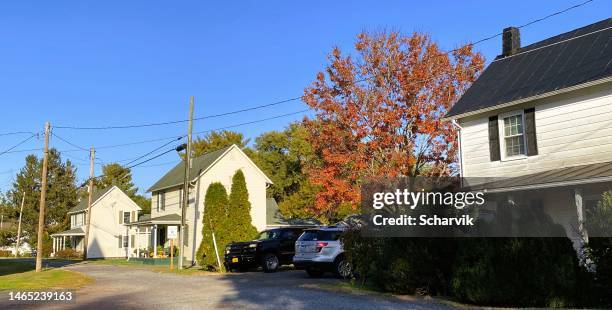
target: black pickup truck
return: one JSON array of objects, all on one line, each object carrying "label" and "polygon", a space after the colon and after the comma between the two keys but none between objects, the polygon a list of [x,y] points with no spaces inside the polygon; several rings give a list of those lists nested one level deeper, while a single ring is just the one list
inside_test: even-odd
[{"label": "black pickup truck", "polygon": [[224,263],[226,270],[246,270],[253,267],[257,267],[261,266],[265,272],[274,272],[282,265],[292,264],[292,260],[295,252],[295,243],[306,227],[293,227],[289,228],[279,228],[262,231],[254,240],[243,242],[234,242],[227,245],[225,249]]}]

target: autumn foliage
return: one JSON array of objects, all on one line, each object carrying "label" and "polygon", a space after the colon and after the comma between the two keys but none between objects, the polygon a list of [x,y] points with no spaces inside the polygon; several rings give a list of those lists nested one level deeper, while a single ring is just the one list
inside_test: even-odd
[{"label": "autumn foliage", "polygon": [[359,183],[364,177],[434,175],[448,175],[454,173],[456,156],[456,133],[451,123],[442,119],[451,106],[476,78],[483,68],[484,60],[480,54],[473,52],[471,46],[461,47],[448,53],[441,51],[428,35],[416,33],[406,36],[393,32],[376,34],[360,33],[355,44],[356,56],[344,55],[339,48],[334,48],[329,58],[329,65],[305,91],[304,100],[316,113],[315,118],[303,120],[318,160],[308,164],[307,171],[311,183],[320,187],[312,212],[328,218],[338,217],[345,210],[355,209],[360,199]]}]

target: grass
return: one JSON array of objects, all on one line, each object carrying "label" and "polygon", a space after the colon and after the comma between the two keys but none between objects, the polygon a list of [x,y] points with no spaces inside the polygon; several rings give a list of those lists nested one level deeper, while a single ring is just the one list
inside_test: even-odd
[{"label": "grass", "polygon": [[35,272],[35,266],[31,264],[18,262],[6,261],[0,261],[0,290],[23,290],[28,289],[32,290],[47,289],[69,289],[78,288],[92,282],[92,279],[80,273],[62,269],[52,268],[48,268],[39,273]]},{"label": "grass", "polygon": [[147,270],[159,273],[169,273],[173,274],[189,276],[208,275],[216,275],[220,273],[212,272],[196,268],[191,268],[179,270],[175,265],[173,270],[170,270],[169,265],[148,265],[123,259],[102,259],[100,260],[94,260],[88,261],[88,263],[104,265],[121,266],[138,269]]}]

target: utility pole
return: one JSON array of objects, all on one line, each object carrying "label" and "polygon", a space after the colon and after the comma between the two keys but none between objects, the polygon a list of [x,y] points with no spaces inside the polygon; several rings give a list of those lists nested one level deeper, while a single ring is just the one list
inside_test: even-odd
[{"label": "utility pole", "polygon": [[190,159],[191,159],[192,130],[193,115],[194,109],[194,97],[192,96],[190,97],[189,120],[187,140],[187,145],[185,157],[184,181],[183,188],[183,205],[181,208],[181,224],[179,234],[179,249],[178,268],[179,270],[183,268],[184,249],[184,233],[186,218],[186,210],[189,203],[189,180],[190,182],[189,174],[189,170],[191,163]]},{"label": "utility pole", "polygon": [[37,238],[36,268],[36,272],[42,272],[43,239],[43,233],[45,221],[45,206],[46,202],[47,180],[48,159],[49,151],[49,136],[51,127],[49,122],[46,122],[45,127],[45,133],[44,152],[42,172],[42,179],[40,200],[39,213],[39,218]]},{"label": "utility pole", "polygon": [[86,229],[85,233],[84,240],[83,256],[86,261],[87,259],[87,253],[89,238],[90,227],[91,213],[92,201],[93,191],[94,169],[95,151],[94,147],[90,147],[90,170],[89,185],[88,202],[88,206],[86,216]]},{"label": "utility pole", "polygon": [[15,255],[17,258],[18,254],[19,246],[21,234],[21,226],[23,209],[25,201],[25,192],[23,192],[22,197],[21,205],[20,210],[18,223],[18,227],[16,243],[15,251]]}]

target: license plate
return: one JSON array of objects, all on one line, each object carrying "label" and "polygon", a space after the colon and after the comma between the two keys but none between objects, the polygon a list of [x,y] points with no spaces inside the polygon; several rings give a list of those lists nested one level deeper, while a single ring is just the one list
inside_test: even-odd
[{"label": "license plate", "polygon": [[240,260],[236,257],[233,257],[232,259],[232,263],[238,263],[239,261]]}]

